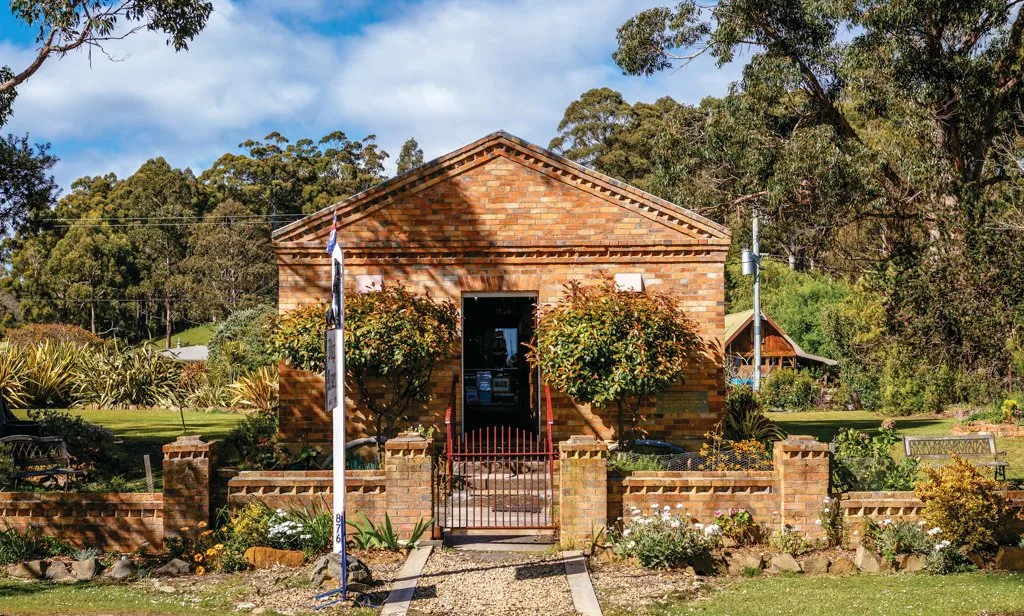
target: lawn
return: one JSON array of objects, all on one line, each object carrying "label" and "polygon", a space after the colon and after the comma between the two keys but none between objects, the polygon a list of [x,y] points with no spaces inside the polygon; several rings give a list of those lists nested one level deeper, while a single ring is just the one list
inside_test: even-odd
[{"label": "lawn", "polygon": [[[119,475],[127,483],[118,490],[141,491],[145,489],[144,455],[149,453],[154,476],[155,489],[160,490],[162,485],[162,446],[184,434],[201,435],[207,440],[221,439],[245,417],[242,413],[184,410],[184,421],[187,432],[183,431],[181,414],[177,411],[161,409],[101,410],[88,410],[72,409],[72,413],[80,415],[88,421],[112,429],[118,445],[116,457],[113,461],[114,469],[105,469],[112,475]],[[26,411],[16,411],[17,416],[26,417]]]},{"label": "lawn", "polygon": [[973,573],[947,576],[917,575],[860,575],[841,577],[776,576],[738,580],[704,598],[668,602],[650,611],[660,616],[679,616],[691,614],[706,614],[720,616],[764,616],[802,614],[827,614],[831,616],[950,616],[992,614],[1024,614],[1024,574]]},{"label": "lawn", "polygon": [[[172,347],[176,347],[180,341],[181,346],[207,345],[219,327],[219,324],[213,323],[206,323],[178,332],[172,334],[171,342]],[[165,341],[163,336],[147,341],[144,345],[157,350],[163,349],[165,345]]]},{"label": "lawn", "polygon": [[[768,416],[790,434],[804,434],[814,436],[823,442],[830,442],[840,428],[853,428],[864,431],[877,430],[882,421],[889,418],[875,412],[865,411],[813,411],[811,412],[786,412],[768,413]],[[919,415],[915,416],[894,418],[897,429],[904,435],[949,435],[956,420],[950,416],[932,415]],[[997,437],[997,448],[1007,451],[1007,460],[1010,465],[1007,471],[1007,479],[1024,480],[1024,440]]]}]

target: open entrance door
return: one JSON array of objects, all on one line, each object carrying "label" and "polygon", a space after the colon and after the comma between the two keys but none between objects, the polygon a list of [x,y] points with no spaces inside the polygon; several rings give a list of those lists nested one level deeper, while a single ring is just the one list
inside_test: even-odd
[{"label": "open entrance door", "polygon": [[526,345],[533,337],[536,296],[465,296],[463,300],[463,431],[469,432],[486,428],[514,428],[537,434],[539,428],[539,397],[537,371],[531,369],[526,359]]}]

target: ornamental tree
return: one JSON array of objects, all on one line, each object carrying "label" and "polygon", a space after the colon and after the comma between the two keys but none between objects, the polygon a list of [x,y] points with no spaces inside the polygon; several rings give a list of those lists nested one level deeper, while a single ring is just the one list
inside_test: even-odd
[{"label": "ornamental tree", "polygon": [[576,282],[568,284],[563,298],[556,304],[540,310],[535,341],[527,357],[531,364],[540,368],[546,382],[578,402],[602,407],[614,404],[617,410],[617,431],[621,448],[634,442],[640,401],[682,381],[686,367],[705,353],[705,346],[693,323],[670,294],[655,291],[637,292],[618,290],[611,280],[594,286],[583,286]]}]

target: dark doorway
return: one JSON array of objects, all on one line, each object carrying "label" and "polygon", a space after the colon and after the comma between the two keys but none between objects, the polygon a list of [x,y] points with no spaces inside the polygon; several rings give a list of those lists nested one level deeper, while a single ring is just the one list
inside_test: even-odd
[{"label": "dark doorway", "polygon": [[532,340],[536,298],[521,296],[472,296],[463,298],[463,401],[464,415],[463,428],[465,432],[491,427],[510,427],[536,432],[538,428],[537,401],[537,380],[526,359],[526,344]]}]

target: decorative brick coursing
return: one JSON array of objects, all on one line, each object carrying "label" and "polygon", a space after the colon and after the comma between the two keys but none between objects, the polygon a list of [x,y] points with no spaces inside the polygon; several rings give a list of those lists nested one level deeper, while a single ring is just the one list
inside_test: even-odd
[{"label": "decorative brick coursing", "polygon": [[773,471],[742,471],[696,472],[670,471],[666,472],[633,472],[623,480],[622,510],[624,519],[629,520],[634,510],[639,510],[641,515],[649,515],[655,505],[660,510],[667,506],[673,514],[686,514],[703,523],[709,523],[714,520],[716,510],[747,509],[758,523],[769,525],[779,520],[779,503],[778,484]]},{"label": "decorative brick coursing", "polygon": [[560,459],[559,518],[560,540],[562,547],[588,547],[595,537],[608,523],[607,459],[608,449],[606,444],[588,435],[577,435],[559,444]]},{"label": "decorative brick coursing", "polygon": [[211,519],[211,474],[215,448],[213,443],[204,442],[200,436],[181,436],[174,442],[163,446],[164,516],[164,537],[180,537],[182,528],[193,527],[202,522],[210,523]]},{"label": "decorative brick coursing", "polygon": [[[272,508],[285,508],[300,507],[331,512],[333,508],[333,487],[332,470],[319,471],[243,471],[229,481],[227,489],[227,503],[229,510],[236,511],[252,500],[260,500]],[[346,518],[354,521],[361,512],[374,522],[383,521],[386,506],[386,484],[384,470],[348,470],[346,474]]]},{"label": "decorative brick coursing", "polygon": [[152,550],[162,550],[163,536],[163,494],[134,493],[41,493],[0,492],[0,522],[22,532],[30,527],[37,527],[45,534],[59,538],[80,547],[94,547],[109,551],[115,550],[128,552],[148,543]]},{"label": "decorative brick coursing", "polygon": [[[378,204],[343,212],[338,241],[346,249],[345,289],[353,294],[358,275],[380,275],[386,284],[402,283],[413,291],[460,304],[465,292],[535,292],[540,305],[558,302],[568,281],[593,283],[618,273],[640,273],[648,288],[674,292],[710,347],[707,355],[694,362],[683,381],[668,392],[642,403],[640,425],[647,437],[696,446],[722,416],[725,389],[722,359],[718,342],[724,330],[724,262],[729,239],[706,238],[683,216],[671,215],[638,202],[630,187],[595,187],[575,175],[552,171],[552,165],[536,163],[514,149],[497,148],[412,192],[400,192]],[[307,234],[286,231],[274,242],[279,272],[279,304],[281,311],[325,300],[329,295],[329,260],[323,249],[327,228],[323,225]],[[281,436],[284,443],[330,447],[330,418],[324,411],[322,376],[284,368],[281,372]],[[553,395],[555,441],[579,433],[614,439],[615,411],[575,406],[567,396]],[[403,424],[433,426],[442,433],[452,378],[459,370],[460,356],[441,359],[432,379],[433,399],[413,406]],[[350,439],[372,433],[372,418],[355,395],[346,398]],[[454,413],[456,422],[461,422],[461,394]]]},{"label": "decorative brick coursing", "polygon": [[398,437],[389,439],[385,445],[384,471],[386,488],[386,509],[397,532],[408,532],[421,521],[427,521],[433,518],[433,458],[432,443],[416,433],[402,433]]}]

